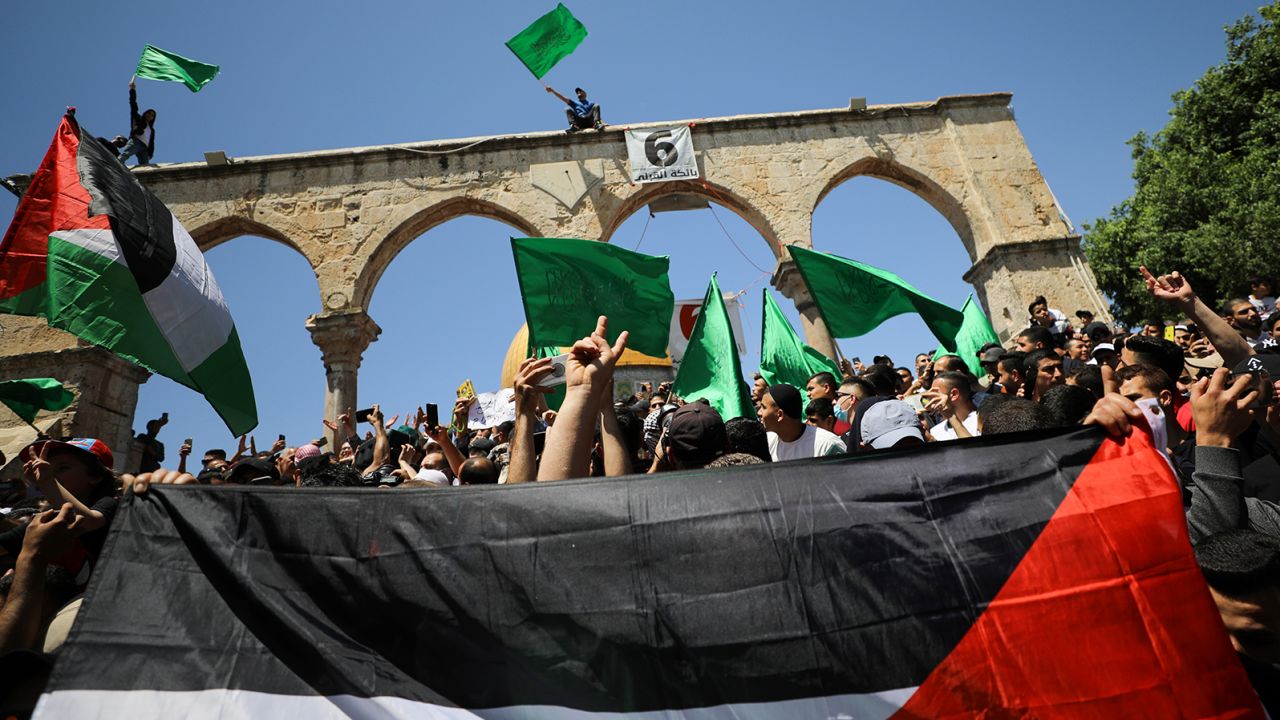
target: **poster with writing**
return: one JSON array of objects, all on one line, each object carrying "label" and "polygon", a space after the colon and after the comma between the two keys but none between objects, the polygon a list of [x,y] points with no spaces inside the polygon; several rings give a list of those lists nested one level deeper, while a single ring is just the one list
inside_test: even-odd
[{"label": "poster with writing", "polygon": [[625,132],[632,183],[646,183],[695,179],[700,178],[689,126],[681,126],[676,128],[633,130]]},{"label": "poster with writing", "polygon": [[513,401],[514,389],[506,388],[496,392],[480,393],[475,396],[476,400],[471,406],[468,412],[468,429],[475,429],[492,428],[506,421],[514,421],[516,416],[516,409]]}]

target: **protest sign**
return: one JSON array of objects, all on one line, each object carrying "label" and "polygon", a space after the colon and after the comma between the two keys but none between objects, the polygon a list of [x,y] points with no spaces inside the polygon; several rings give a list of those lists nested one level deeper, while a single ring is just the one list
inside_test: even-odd
[{"label": "protest sign", "polygon": [[514,421],[516,413],[513,400],[514,390],[509,387],[496,392],[477,394],[468,412],[468,429],[476,429],[491,428],[507,421]]},{"label": "protest sign", "polygon": [[674,128],[639,130],[629,130],[625,133],[632,183],[645,183],[696,179],[700,177],[694,152],[690,129],[686,126]]}]

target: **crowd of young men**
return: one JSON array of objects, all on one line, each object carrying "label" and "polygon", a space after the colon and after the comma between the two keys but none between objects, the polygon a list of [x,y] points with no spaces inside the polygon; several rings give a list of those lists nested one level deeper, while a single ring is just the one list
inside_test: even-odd
[{"label": "crowd of young men", "polygon": [[1,499],[0,560],[9,571],[0,582],[0,653],[17,650],[57,654],[123,493],[145,493],[152,484],[186,483],[336,487],[433,488],[465,484],[511,484],[733,466],[877,451],[909,452],[913,446],[998,434],[1097,424],[1116,437],[1149,427],[1183,487],[1189,532],[1227,631],[1263,698],[1275,712],[1280,675],[1280,408],[1280,318],[1267,281],[1255,278],[1250,297],[1228,301],[1218,312],[1206,307],[1179,273],[1154,277],[1143,270],[1149,291],[1181,316],[1167,339],[1164,323],[1147,323],[1136,333],[1119,332],[1080,310],[1076,326],[1042,297],[1030,302],[1028,325],[1005,346],[982,347],[974,358],[920,353],[909,368],[878,356],[870,366],[845,362],[841,377],[820,371],[802,387],[767,383],[757,374],[751,391],[756,416],[725,419],[708,402],[674,397],[668,383],[639,395],[615,399],[612,372],[627,343],[627,332],[610,345],[606,317],[569,352],[564,400],[557,411],[548,410],[540,380],[553,370],[551,359],[528,359],[514,379],[515,420],[491,428],[467,430],[468,400],[458,400],[445,427],[420,408],[399,424],[374,405],[364,434],[352,412],[327,425],[332,437],[288,448],[283,437],[262,453],[243,438],[234,455],[211,449],[191,468],[191,443],[182,444],[176,469],[161,469],[165,447],[156,439],[168,416],[147,423],[141,472],[116,476],[111,450],[95,439],[41,440],[22,451],[25,484]]}]

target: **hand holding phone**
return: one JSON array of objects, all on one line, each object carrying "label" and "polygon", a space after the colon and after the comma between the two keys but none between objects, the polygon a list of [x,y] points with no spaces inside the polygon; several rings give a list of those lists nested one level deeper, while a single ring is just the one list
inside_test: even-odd
[{"label": "hand holding phone", "polygon": [[426,427],[433,429],[439,425],[438,408],[437,404],[427,403],[426,406]]},{"label": "hand holding phone", "polygon": [[566,384],[567,369],[566,365],[569,354],[563,354],[551,358],[551,371],[537,381],[536,385],[540,387],[549,388]]}]

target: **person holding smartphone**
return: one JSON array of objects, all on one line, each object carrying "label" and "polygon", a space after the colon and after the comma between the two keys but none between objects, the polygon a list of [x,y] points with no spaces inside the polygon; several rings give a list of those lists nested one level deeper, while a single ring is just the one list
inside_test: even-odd
[{"label": "person holding smartphone", "polygon": [[163,444],[157,438],[159,432],[168,422],[168,413],[164,412],[161,416],[146,423],[146,433],[137,434],[136,438],[142,449],[138,473],[152,472],[159,469],[165,457]]}]

